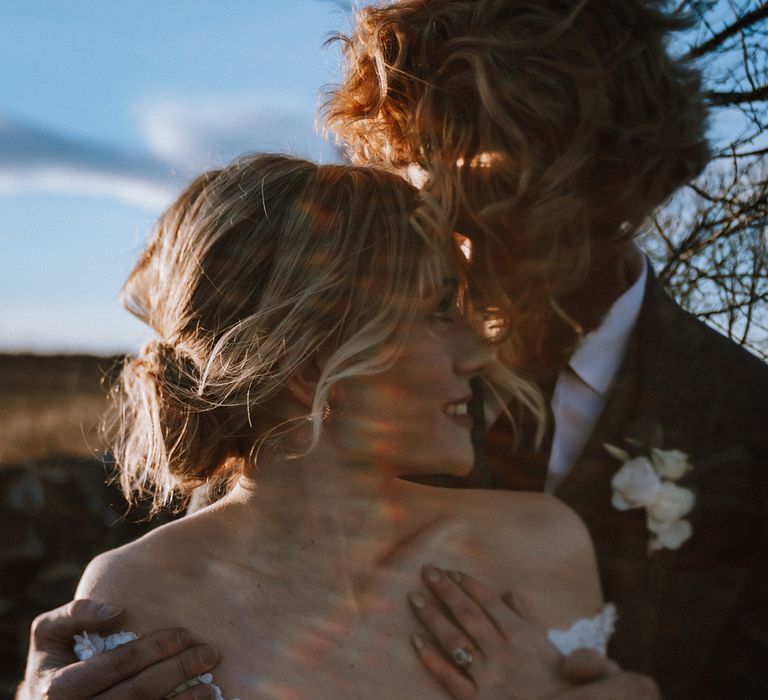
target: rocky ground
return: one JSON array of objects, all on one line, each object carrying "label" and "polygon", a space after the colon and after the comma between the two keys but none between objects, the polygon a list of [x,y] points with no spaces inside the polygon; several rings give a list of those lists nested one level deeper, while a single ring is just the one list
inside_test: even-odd
[{"label": "rocky ground", "polygon": [[105,391],[121,359],[78,355],[46,356],[0,354],[0,700],[9,700],[23,672],[30,623],[37,614],[70,600],[85,564],[96,554],[134,539],[162,521],[147,522],[141,510],[125,517],[126,505],[117,490],[105,484],[105,466],[97,456],[101,451],[97,427],[105,405]]}]

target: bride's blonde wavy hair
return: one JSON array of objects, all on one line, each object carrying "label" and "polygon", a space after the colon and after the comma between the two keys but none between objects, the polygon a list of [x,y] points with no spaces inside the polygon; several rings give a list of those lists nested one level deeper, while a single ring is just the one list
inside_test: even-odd
[{"label": "bride's blonde wavy hair", "polygon": [[[123,287],[122,300],[128,310],[151,327],[158,337],[127,361],[111,394],[111,409],[105,424],[118,470],[119,485],[130,502],[149,496],[154,511],[175,501],[181,508],[193,489],[202,483],[231,485],[263,439],[284,437],[286,425],[272,425],[261,406],[284,387],[287,379],[321,348],[330,357],[323,363],[311,411],[313,445],[321,431],[323,406],[334,383],[345,377],[379,371],[394,360],[398,344],[388,342],[411,321],[424,295],[443,284],[447,233],[422,225],[421,221],[435,222],[418,191],[397,175],[371,168],[318,164],[279,155],[253,155],[198,177],[162,215],[142,256]],[[530,398],[530,390],[519,380],[509,376],[501,380]]]},{"label": "bride's blonde wavy hair", "polygon": [[350,34],[338,36],[344,52],[344,80],[329,92],[322,111],[326,126],[335,133],[354,163],[380,163],[400,170],[415,166],[426,174],[426,188],[474,241],[478,262],[493,269],[506,293],[511,315],[535,327],[556,311],[549,302],[577,288],[585,279],[598,246],[614,244],[632,237],[650,212],[681,185],[699,173],[710,156],[705,138],[705,113],[698,74],[683,60],[672,57],[667,49],[670,34],[687,26],[685,18],[666,12],[664,0],[402,0],[360,8]]}]

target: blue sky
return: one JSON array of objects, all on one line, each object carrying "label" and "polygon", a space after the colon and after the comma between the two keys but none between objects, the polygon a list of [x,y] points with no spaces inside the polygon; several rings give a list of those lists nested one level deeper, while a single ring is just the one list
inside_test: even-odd
[{"label": "blue sky", "polygon": [[338,75],[338,53],[321,45],[330,33],[347,25],[344,0],[123,0],[107,2],[76,0],[4,0],[0,5],[0,172],[0,350],[131,352],[149,335],[145,329],[118,306],[117,293],[157,215],[193,174],[249,150],[282,150],[329,162],[335,151],[312,131],[319,89]]},{"label": "blue sky", "polygon": [[[134,352],[150,333],[118,305],[118,292],[157,216],[195,172],[222,164],[244,151],[285,151],[327,162],[336,158],[334,149],[313,131],[319,89],[338,77],[337,50],[322,47],[329,34],[348,25],[348,0],[4,0],[0,4],[0,184],[0,351]],[[724,110],[711,127],[714,137],[739,130],[740,115]]]}]

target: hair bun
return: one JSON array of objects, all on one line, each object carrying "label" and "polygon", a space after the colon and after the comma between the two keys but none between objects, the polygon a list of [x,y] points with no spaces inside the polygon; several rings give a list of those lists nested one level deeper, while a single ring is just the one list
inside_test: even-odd
[{"label": "hair bun", "polygon": [[141,349],[139,354],[139,358],[145,359],[150,362],[163,362],[176,355],[176,350],[174,346],[164,340],[153,339],[144,344]]},{"label": "hair bun", "polygon": [[135,361],[154,382],[163,400],[176,408],[204,410],[203,402],[200,393],[201,376],[198,366],[188,354],[180,351],[177,346],[162,340],[154,339],[144,345]]}]

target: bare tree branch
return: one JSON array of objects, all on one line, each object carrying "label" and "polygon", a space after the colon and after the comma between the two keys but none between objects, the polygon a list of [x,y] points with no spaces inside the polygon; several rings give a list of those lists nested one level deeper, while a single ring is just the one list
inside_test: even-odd
[{"label": "bare tree branch", "polygon": [[725,92],[711,91],[705,92],[705,96],[712,106],[727,106],[760,101],[768,100],[768,85],[764,85],[750,91],[738,92],[740,91]]},{"label": "bare tree branch", "polygon": [[713,158],[716,159],[722,159],[745,158],[757,156],[768,155],[768,146],[767,148],[744,152],[732,152],[716,154]]},{"label": "bare tree branch", "polygon": [[714,51],[730,38],[738,34],[747,28],[755,24],[768,17],[768,3],[762,3],[761,5],[739,18],[733,23],[729,25],[703,43],[693,48],[686,54],[686,58],[691,59],[699,58]]}]

